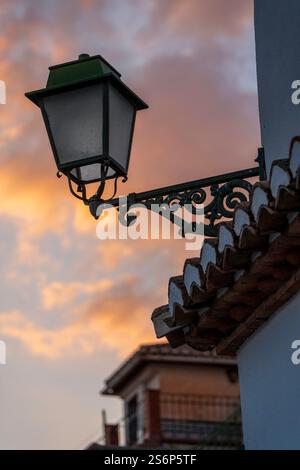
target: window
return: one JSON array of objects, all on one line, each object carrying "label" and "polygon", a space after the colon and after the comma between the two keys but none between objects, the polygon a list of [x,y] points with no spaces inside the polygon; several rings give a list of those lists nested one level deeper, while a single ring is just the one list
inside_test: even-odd
[{"label": "window", "polygon": [[138,408],[138,404],[137,397],[136,395],[130,399],[126,404],[126,440],[128,445],[131,445],[137,442],[137,436],[138,414],[137,412]]}]

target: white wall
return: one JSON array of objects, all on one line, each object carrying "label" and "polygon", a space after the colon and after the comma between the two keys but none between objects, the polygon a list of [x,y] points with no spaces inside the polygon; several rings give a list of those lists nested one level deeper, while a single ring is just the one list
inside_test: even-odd
[{"label": "white wall", "polygon": [[291,345],[295,339],[300,340],[300,292],[296,297],[292,298],[284,307],[277,312],[275,316],[242,346],[238,353],[238,360],[241,394],[244,440],[246,449],[300,449],[300,365],[294,365],[291,360],[292,352]]},{"label": "white wall", "polygon": [[254,0],[255,6],[255,19],[257,67],[262,144],[265,148],[267,173],[272,161],[281,158],[287,158],[289,146],[292,137],[300,134],[300,104],[296,106],[292,103],[291,96],[293,91],[290,86],[294,80],[300,80],[300,0]]}]

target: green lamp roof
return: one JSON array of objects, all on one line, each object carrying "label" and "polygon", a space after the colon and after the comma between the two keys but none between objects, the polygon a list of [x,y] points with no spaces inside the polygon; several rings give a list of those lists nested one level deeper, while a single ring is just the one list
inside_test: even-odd
[{"label": "green lamp roof", "polygon": [[121,74],[100,55],[90,56],[87,54],[80,54],[77,60],[56,65],[49,67],[49,75],[46,88],[26,93],[24,95],[40,107],[42,97],[52,94],[69,89],[69,88],[78,86],[107,79],[113,82],[115,86],[125,93],[135,104],[138,110],[148,108],[148,105],[143,101],[120,80]]},{"label": "green lamp roof", "polygon": [[47,89],[58,86],[68,85],[83,80],[94,78],[99,78],[106,74],[111,73],[120,79],[121,74],[115,69],[100,55],[90,56],[87,54],[80,54],[77,60],[48,67],[50,71],[46,87]]}]

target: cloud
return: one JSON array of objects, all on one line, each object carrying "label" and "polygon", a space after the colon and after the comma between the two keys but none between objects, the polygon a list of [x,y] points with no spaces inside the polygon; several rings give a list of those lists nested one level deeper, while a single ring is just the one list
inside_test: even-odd
[{"label": "cloud", "polygon": [[[20,341],[31,354],[54,360],[66,356],[90,355],[106,347],[117,351],[122,357],[136,347],[137,344],[153,340],[153,332],[148,323],[148,316],[152,304],[142,294],[138,294],[138,283],[136,279],[127,279],[127,281],[114,286],[109,289],[109,281],[100,281],[98,286],[68,285],[64,289],[58,283],[51,286],[43,294],[46,308],[68,305],[74,298],[74,289],[79,288],[87,294],[95,293],[89,300],[85,301],[73,308],[73,319],[70,315],[66,324],[51,328],[36,323],[29,319],[24,312],[16,310],[0,313],[0,330],[1,338],[10,338]],[[61,300],[55,293],[66,295],[65,299]]]},{"label": "cloud", "polygon": [[69,304],[73,303],[83,295],[87,296],[102,293],[110,289],[114,283],[111,279],[102,279],[102,280],[91,282],[52,282],[42,289],[42,305],[45,310],[50,310],[67,306]]},{"label": "cloud", "polygon": [[82,325],[78,323],[73,324],[51,330],[47,328],[39,326],[34,323],[25,315],[19,311],[8,311],[0,314],[0,330],[3,338],[11,338],[21,342],[31,354],[50,359],[55,359],[64,355],[70,348],[75,350],[76,354],[90,354],[93,350],[90,340],[82,331]]},{"label": "cloud", "polygon": [[222,45],[202,50],[200,46],[193,57],[177,56],[159,57],[145,65],[138,80],[139,84],[144,87],[151,108],[141,116],[138,125],[138,137],[135,141],[132,163],[129,185],[140,190],[162,185],[186,181],[230,171],[254,166],[254,160],[259,142],[259,136],[257,102],[254,94],[242,91],[236,85],[233,75],[228,74],[227,64],[232,52],[225,46]]},{"label": "cloud", "polygon": [[161,25],[166,29],[174,30],[178,34],[183,33],[190,36],[196,35],[198,38],[203,37],[209,37],[222,35],[233,36],[239,36],[252,20],[252,2],[249,0],[226,0],[226,3],[222,0],[184,0],[165,0],[163,1],[155,0],[150,3],[149,11],[151,20],[149,26],[150,33],[157,25]]}]

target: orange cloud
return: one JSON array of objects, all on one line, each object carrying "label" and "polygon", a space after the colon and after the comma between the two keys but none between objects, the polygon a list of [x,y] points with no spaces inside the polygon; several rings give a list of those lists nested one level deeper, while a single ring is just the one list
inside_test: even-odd
[{"label": "orange cloud", "polygon": [[[153,332],[148,323],[149,303],[141,296],[134,292],[133,281],[116,287],[106,296],[97,295],[92,301],[88,301],[82,304],[73,311],[78,313],[67,324],[51,329],[37,324],[29,319],[23,312],[16,310],[0,313],[0,333],[2,338],[11,338],[20,341],[31,354],[54,360],[66,356],[76,356],[89,355],[104,348],[110,348],[118,351],[119,355],[123,357],[140,343],[153,340]],[[53,306],[51,296],[45,299]],[[68,288],[65,293],[68,297]]]},{"label": "orange cloud", "polygon": [[82,330],[82,325],[79,323],[70,325],[52,330],[35,325],[26,315],[18,311],[8,311],[0,314],[0,329],[2,337],[8,337],[20,341],[32,354],[50,359],[55,359],[62,356],[71,350],[76,354],[91,354],[93,350],[90,337],[85,334]]},{"label": "orange cloud", "polygon": [[42,305],[45,310],[50,310],[55,308],[64,307],[73,302],[82,295],[93,295],[103,293],[111,289],[114,283],[111,279],[102,279],[102,280],[91,282],[53,282],[42,289]]},{"label": "orange cloud", "polygon": [[41,174],[37,175],[34,174],[30,175],[30,162],[33,160],[29,157],[26,163],[27,154],[24,154],[24,160],[23,164],[11,164],[3,166],[0,176],[0,212],[4,215],[14,218],[22,223],[26,224],[26,229],[30,230],[31,235],[40,234],[46,231],[63,229],[63,224],[67,216],[70,211],[71,205],[64,202],[61,191],[57,188],[57,184],[54,177],[52,180],[48,175]]}]

